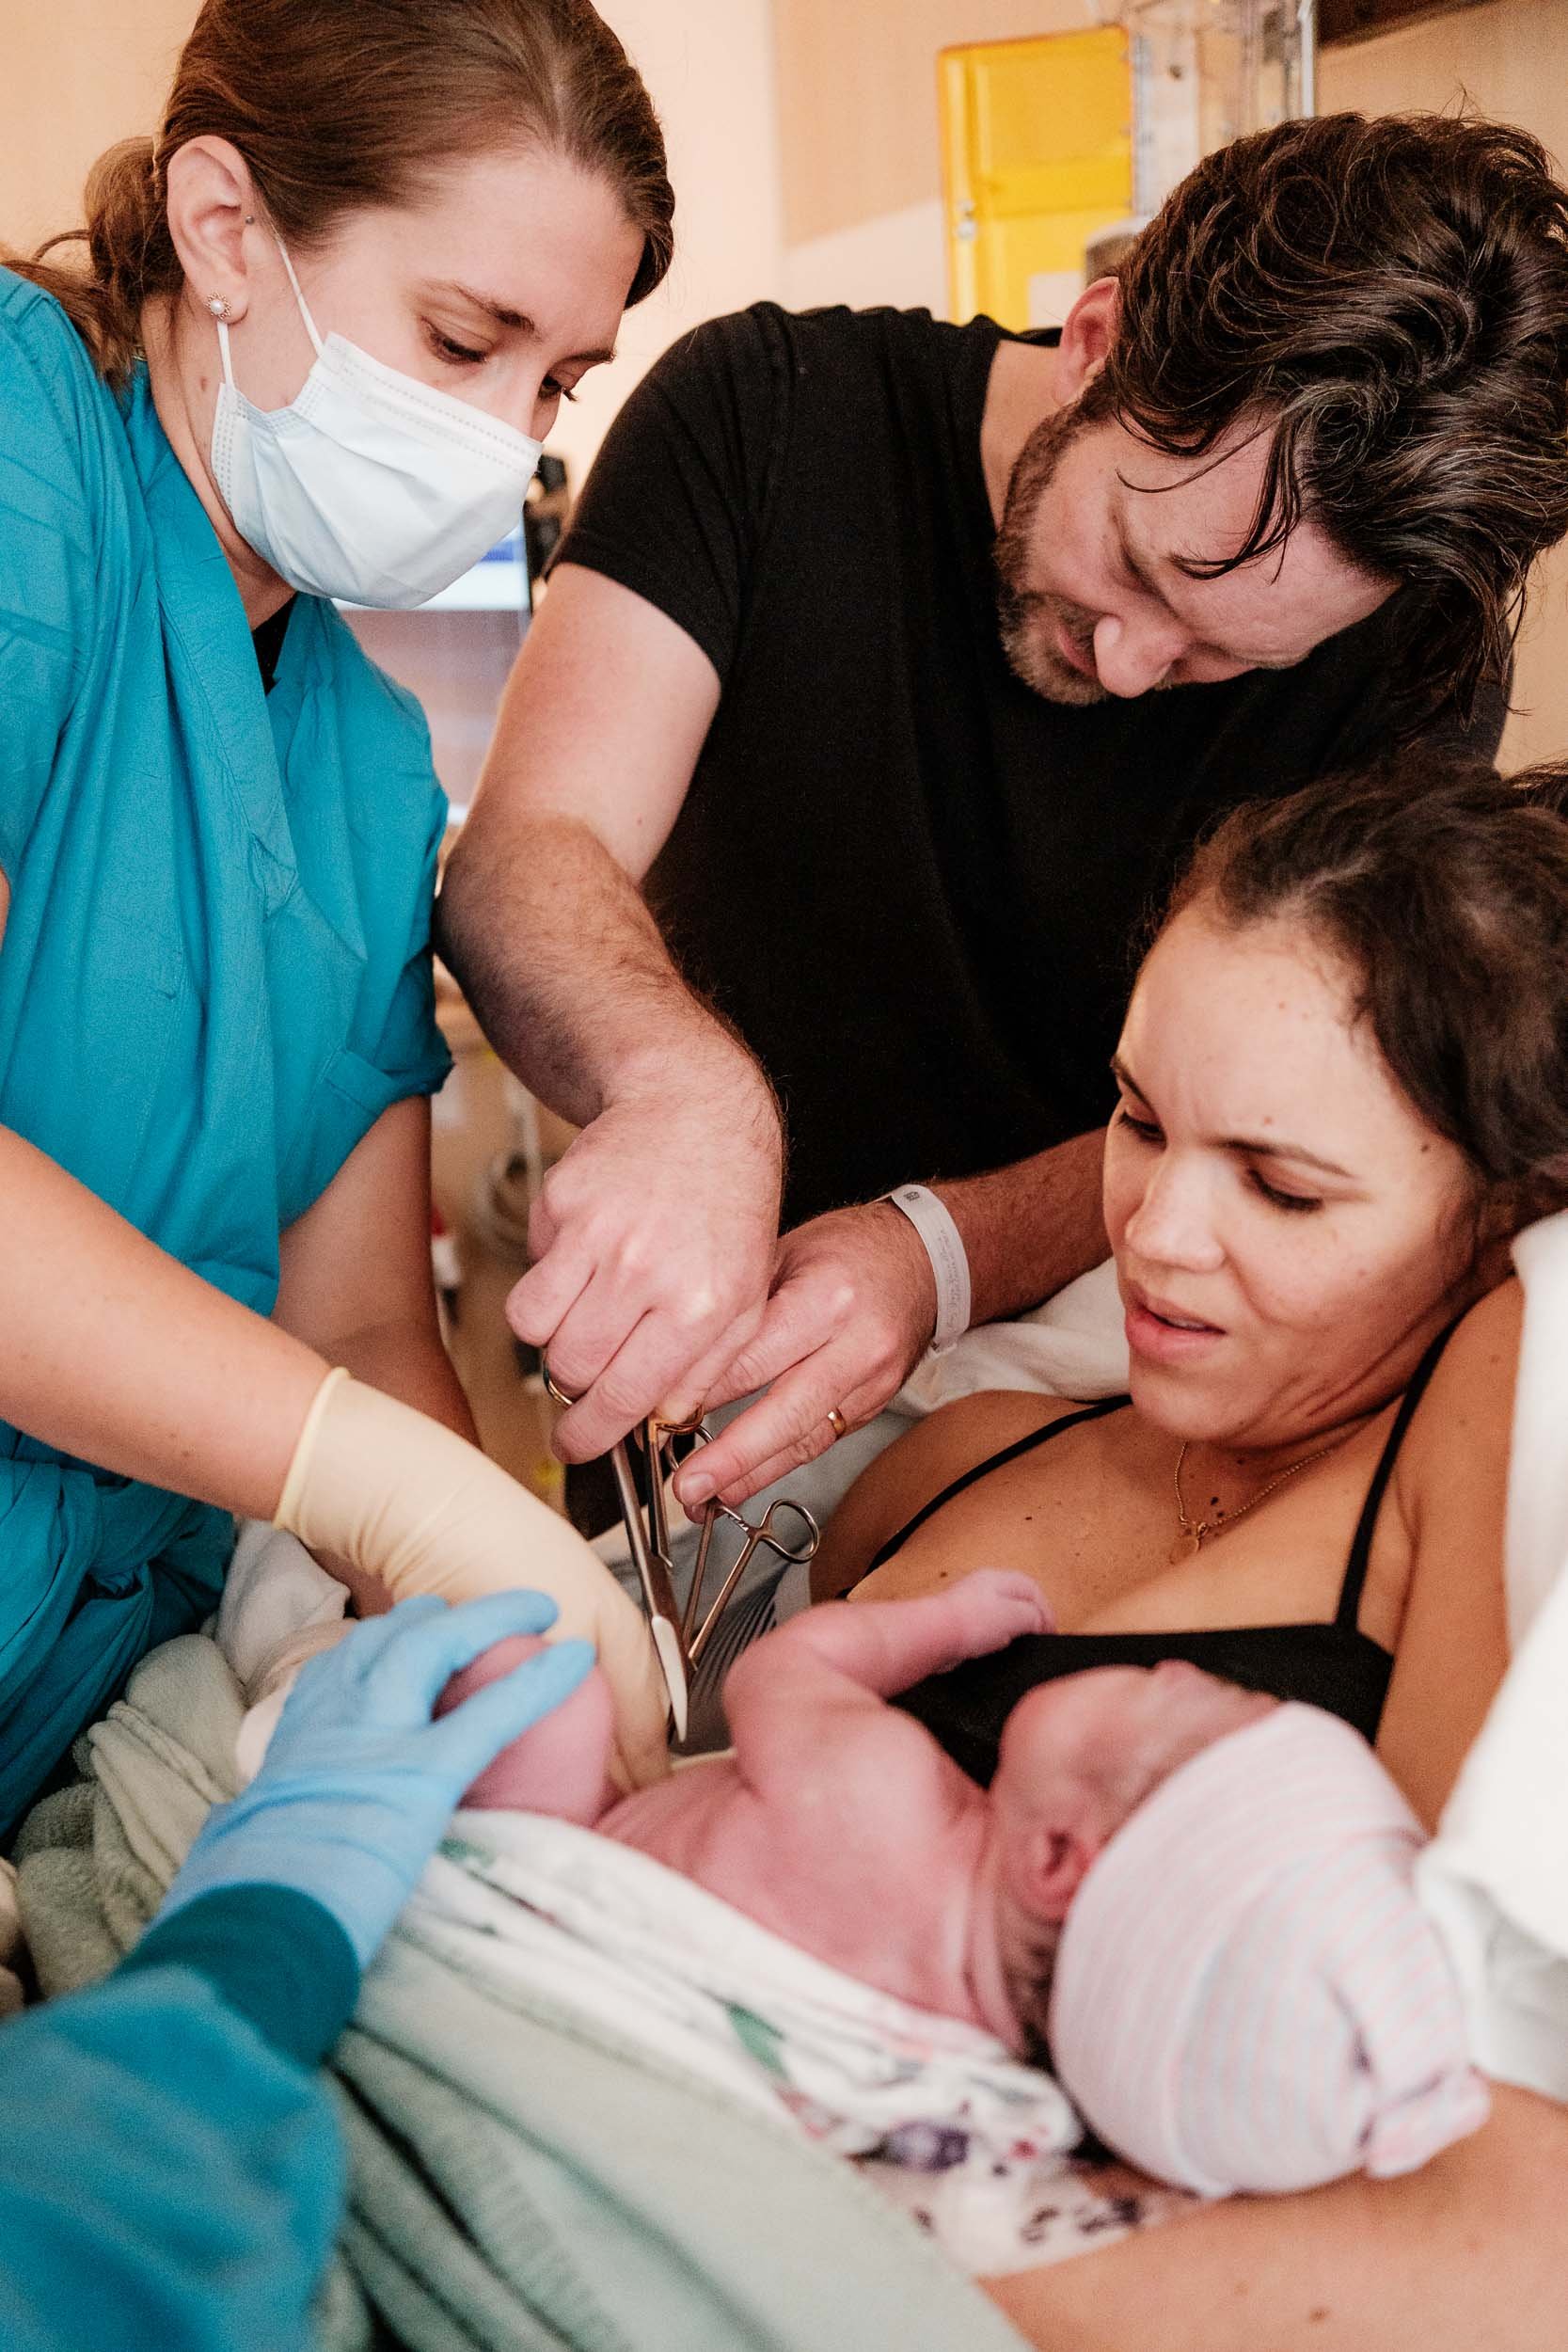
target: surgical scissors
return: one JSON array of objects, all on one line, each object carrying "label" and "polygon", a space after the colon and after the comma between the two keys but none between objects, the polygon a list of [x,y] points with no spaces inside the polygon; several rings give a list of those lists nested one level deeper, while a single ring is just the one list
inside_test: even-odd
[{"label": "surgical scissors", "polygon": [[[681,1434],[650,1418],[641,1424],[648,1463],[649,1511],[645,1522],[625,1438],[609,1450],[621,1511],[665,1686],[676,1740],[684,1740],[688,1722],[689,1663],[673,1584],[661,1465],[664,1437]],[[566,1407],[578,1401],[553,1380],[547,1362],[541,1362],[542,1378],[548,1395]]]},{"label": "surgical scissors", "polygon": [[[681,1629],[689,1669],[698,1667],[726,1606],[758,1549],[767,1547],[786,1565],[809,1564],[819,1547],[821,1531],[813,1513],[804,1505],[781,1495],[769,1503],[760,1521],[752,1522],[716,1498],[706,1506]],[[705,1617],[697,1622],[711,1542],[721,1517],[743,1531],[744,1540]],[[792,1546],[777,1531],[778,1515],[786,1513],[801,1522],[803,1535]],[[703,1444],[710,1442],[713,1434],[703,1421],[690,1432]]]},{"label": "surgical scissors", "polygon": [[[609,1451],[623,1521],[666,1689],[676,1741],[686,1739],[690,1680],[748,1565],[762,1547],[770,1550],[786,1565],[809,1563],[818,1548],[821,1531],[809,1508],[785,1497],[776,1497],[757,1522],[714,1499],[705,1510],[693,1572],[684,1613],[678,1613],[674,1594],[664,1481],[666,1450],[673,1439],[689,1437],[701,1444],[710,1442],[714,1434],[701,1416],[681,1423],[666,1423],[651,1416],[639,1425],[647,1466],[648,1508],[645,1518],[626,1442],[619,1439]],[[698,1622],[710,1547],[721,1518],[743,1531],[743,1543],[706,1614]],[[546,1361],[541,1367],[544,1386],[552,1399],[566,1407],[578,1401],[556,1383]],[[801,1533],[791,1543],[781,1530],[784,1514],[800,1522]]]}]

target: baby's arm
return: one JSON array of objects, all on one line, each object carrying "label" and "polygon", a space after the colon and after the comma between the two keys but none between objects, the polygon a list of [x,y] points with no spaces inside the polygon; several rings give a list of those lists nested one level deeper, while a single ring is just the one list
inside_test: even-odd
[{"label": "baby's arm", "polygon": [[[797,1777],[803,1756],[828,1737],[838,1738],[858,1720],[870,1724],[886,1716],[886,1700],[930,1675],[1004,1646],[1017,1637],[1052,1630],[1052,1613],[1033,1580],[1018,1572],[986,1569],[965,1576],[937,1593],[914,1599],[863,1604],[826,1603],[797,1615],[743,1654],[726,1680],[724,1699],[739,1768],[753,1788],[776,1768]],[[911,1723],[907,1727],[924,1742],[929,1737]]]}]

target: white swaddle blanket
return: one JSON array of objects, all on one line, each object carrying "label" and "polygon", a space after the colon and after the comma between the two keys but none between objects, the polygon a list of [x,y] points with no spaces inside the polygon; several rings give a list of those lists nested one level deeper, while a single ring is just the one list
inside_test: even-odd
[{"label": "white swaddle blanket", "polygon": [[[1051,2077],[1015,2062],[999,2042],[971,2026],[912,2009],[824,1965],[650,1857],[567,1823],[522,1813],[464,1811],[456,1817],[445,1851],[436,1855],[400,1924],[436,1956],[504,2001],[508,1986],[545,1994],[637,2049],[704,2080],[855,2163],[869,2183],[923,2226],[958,2266],[979,2277],[1029,2267],[1097,2248],[1183,2207],[1181,2192],[1128,2188],[1120,2176],[1062,2153],[1082,2137],[1074,2112]],[[216,1632],[251,1704],[238,1738],[241,1778],[255,1771],[301,1659],[342,1633],[342,1592],[290,1536],[251,1528]]]},{"label": "white swaddle blanket", "polygon": [[1568,1211],[1526,1229],[1513,1248],[1526,1296],[1511,1458],[1506,1560],[1511,1666],[1416,1873],[1421,1899],[1442,1931],[1464,1988],[1472,2055],[1487,2074],[1568,2101]]},{"label": "white swaddle blanket", "polygon": [[1052,2078],[1013,2059],[1003,2044],[980,2028],[916,2010],[824,1964],[648,1855],[570,1823],[526,1814],[463,1812],[404,1916],[403,1929],[457,1968],[503,1994],[509,1980],[546,1994],[612,2033],[776,2116],[843,2156],[870,2162],[873,2176],[916,2175],[921,2214],[951,2257],[974,2273],[1040,2260],[1022,2223],[1037,2211],[1041,2183],[1068,2174],[1062,2157],[1082,2137],[1077,2116]]}]

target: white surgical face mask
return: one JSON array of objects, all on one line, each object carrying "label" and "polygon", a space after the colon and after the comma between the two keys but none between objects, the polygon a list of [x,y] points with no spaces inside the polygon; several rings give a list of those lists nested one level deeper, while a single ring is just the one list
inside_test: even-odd
[{"label": "white surgical face mask", "polygon": [[322,342],[285,249],[277,240],[296,301],[317,357],[295,401],[270,413],[256,408],[234,386],[227,324],[217,321],[224,378],[216,401],[212,451],[214,476],[241,536],[286,580],[297,590],[385,609],[415,608],[457,579],[516,525],[524,493],[542,454],[540,443],[472,406],[387,366],[335,332]]}]

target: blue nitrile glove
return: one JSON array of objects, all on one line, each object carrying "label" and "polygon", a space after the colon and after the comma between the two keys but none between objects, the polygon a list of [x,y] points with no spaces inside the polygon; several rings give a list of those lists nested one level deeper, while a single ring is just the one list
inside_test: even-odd
[{"label": "blue nitrile glove", "polygon": [[317,1899],[342,1926],[363,1967],[372,1959],[442,1836],[466,1788],[506,1745],[567,1698],[595,1661],[593,1644],[574,1639],[552,1644],[435,1722],[432,1708],[450,1677],[504,1637],[545,1632],[559,1612],[546,1595],[523,1590],[490,1595],[452,1607],[435,1596],[416,1597],[355,1628],[338,1646],[306,1663],[287,1701],[259,1774],[236,1799],[212,1811],[171,1885],[160,1916],[220,1887],[260,1883],[294,1888]]}]

